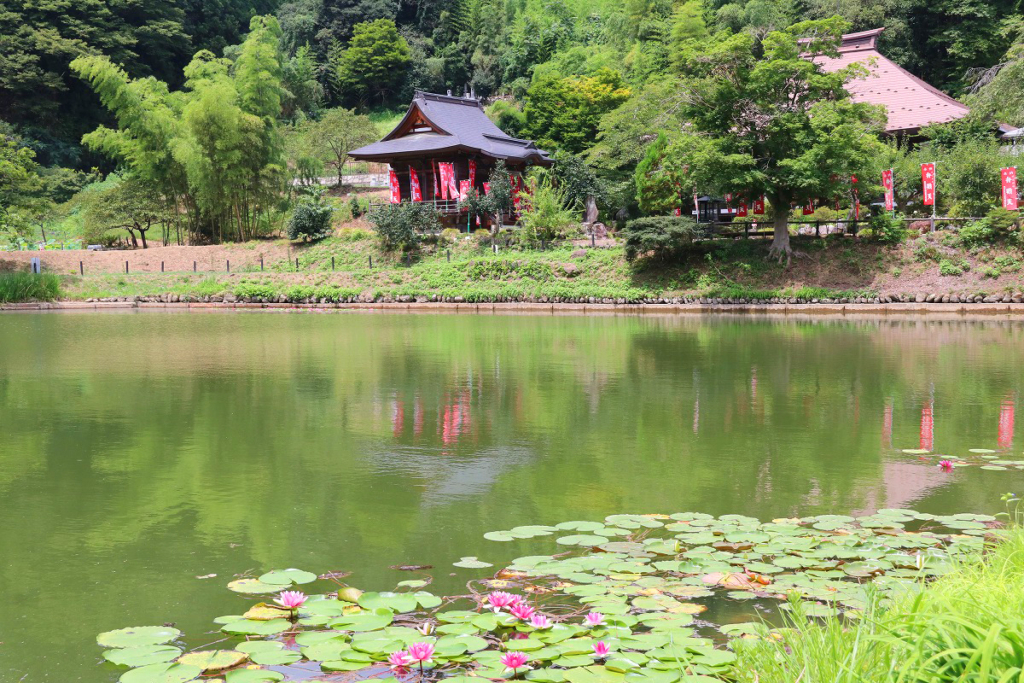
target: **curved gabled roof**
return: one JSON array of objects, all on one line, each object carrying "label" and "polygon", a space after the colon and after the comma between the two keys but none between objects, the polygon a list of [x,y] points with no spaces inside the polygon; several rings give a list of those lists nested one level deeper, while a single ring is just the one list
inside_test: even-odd
[{"label": "curved gabled roof", "polygon": [[414,98],[401,122],[380,141],[354,150],[349,155],[355,159],[385,161],[392,158],[415,156],[424,153],[459,152],[478,153],[500,159],[522,162],[544,164],[550,163],[549,155],[530,141],[510,137],[498,128],[486,115],[480,102],[474,98],[463,98],[417,91]]}]

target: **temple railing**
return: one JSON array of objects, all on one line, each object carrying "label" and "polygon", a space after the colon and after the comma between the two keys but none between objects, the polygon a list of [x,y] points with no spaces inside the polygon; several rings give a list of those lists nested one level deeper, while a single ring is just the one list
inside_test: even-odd
[{"label": "temple railing", "polygon": [[[459,200],[427,199],[423,201],[414,203],[432,206],[439,213],[445,215],[464,213],[464,210],[460,211],[459,204]],[[390,205],[391,202],[384,200],[371,200],[369,204],[369,211],[370,213],[379,208]],[[410,200],[403,199],[401,203],[411,203]]]}]

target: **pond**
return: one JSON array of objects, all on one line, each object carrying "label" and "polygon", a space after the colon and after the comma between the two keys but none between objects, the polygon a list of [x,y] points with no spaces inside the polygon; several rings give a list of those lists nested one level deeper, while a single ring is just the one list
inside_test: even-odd
[{"label": "pond", "polygon": [[[401,580],[431,575],[434,593],[454,592],[490,571],[453,567],[461,556],[477,556],[498,566],[520,555],[553,552],[540,538],[492,544],[482,534],[521,525],[600,519],[614,513],[735,513],[766,519],[817,514],[868,514],[879,508],[911,507],[928,513],[997,512],[1000,493],[1020,490],[1024,475],[1014,467],[989,469],[968,450],[986,448],[1007,459],[1022,452],[1014,417],[1024,381],[1024,324],[1006,320],[671,317],[359,314],[301,315],[137,312],[0,315],[0,535],[4,609],[0,624],[0,681],[114,681],[116,670],[99,666],[95,634],[128,625],[173,623],[200,642],[214,641],[212,617],[239,610],[239,597],[223,589],[237,574],[284,567],[351,572],[354,586],[385,591]],[[966,458],[971,464],[943,473],[937,453]],[[433,565],[432,571],[406,572],[390,566]]]}]

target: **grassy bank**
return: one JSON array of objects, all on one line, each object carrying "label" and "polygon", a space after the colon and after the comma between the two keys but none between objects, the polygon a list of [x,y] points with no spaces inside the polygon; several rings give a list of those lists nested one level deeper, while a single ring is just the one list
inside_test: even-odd
[{"label": "grassy bank", "polygon": [[50,301],[61,297],[60,277],[51,274],[11,273],[0,273],[0,303],[14,303],[28,301]]},{"label": "grassy bank", "polygon": [[1024,532],[1019,527],[1011,528],[990,553],[974,561],[963,561],[950,572],[920,590],[908,590],[906,595],[885,606],[873,601],[872,606],[854,622],[837,616],[821,620],[806,616],[797,603],[786,628],[777,631],[774,638],[738,642],[737,680],[746,683],[840,683],[894,681],[909,682],[941,681],[1004,682],[1024,680]]},{"label": "grassy bank", "polygon": [[[718,300],[728,302],[799,301],[952,301],[1011,300],[1024,290],[1023,259],[1015,249],[990,247],[970,251],[951,247],[939,232],[894,247],[837,235],[824,239],[794,237],[794,246],[804,254],[787,266],[768,258],[766,240],[723,240],[698,243],[683,260],[672,262],[627,262],[621,247],[562,246],[540,250],[499,246],[497,253],[475,237],[423,248],[412,255],[382,253],[372,232],[352,229],[313,245],[291,244],[285,241],[249,243],[243,246],[188,247],[91,255],[63,255],[64,262],[43,265],[64,275],[62,296],[70,299],[149,298],[172,296],[183,300],[322,301],[618,302]],[[160,272],[164,259],[172,256],[185,272]],[[83,258],[85,277],[77,275]],[[126,275],[124,261],[133,261]],[[950,276],[949,263],[958,264]]]}]

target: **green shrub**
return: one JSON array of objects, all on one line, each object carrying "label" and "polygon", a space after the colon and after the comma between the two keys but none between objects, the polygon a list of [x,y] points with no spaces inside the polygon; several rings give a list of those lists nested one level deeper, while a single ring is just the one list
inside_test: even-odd
[{"label": "green shrub", "polygon": [[11,303],[31,301],[48,301],[58,299],[61,293],[59,276],[52,274],[38,274],[19,272],[0,273],[0,303]]},{"label": "green shrub", "polygon": [[418,233],[441,231],[441,225],[438,213],[430,204],[422,203],[403,202],[395,204],[385,204],[375,208],[369,215],[370,220],[381,241],[382,248],[386,251],[411,251],[416,249],[419,241]]},{"label": "green shrub", "polygon": [[676,216],[656,216],[636,219],[627,223],[622,232],[625,242],[625,257],[630,262],[645,256],[657,260],[664,260],[681,256],[699,234],[696,224],[690,217]]},{"label": "green shrub", "polygon": [[353,195],[349,202],[350,212],[352,219],[356,219],[365,214],[366,210],[359,200],[357,196]]},{"label": "green shrub", "polygon": [[938,248],[922,236],[914,241],[913,246],[914,259],[919,262],[932,261],[938,261],[940,254]]},{"label": "green shrub", "polygon": [[292,240],[301,239],[305,241],[321,239],[331,234],[331,223],[333,211],[331,207],[327,202],[322,188],[315,188],[300,198],[289,221],[287,229],[288,238]]},{"label": "green shrub", "polygon": [[458,230],[453,228],[446,228],[441,233],[441,241],[448,244],[455,244],[460,238],[462,233]]},{"label": "green shrub", "polygon": [[904,220],[894,217],[888,213],[884,213],[874,216],[870,220],[870,228],[875,238],[880,242],[886,244],[899,244],[906,240],[909,234]]},{"label": "green shrub", "polygon": [[530,183],[531,189],[530,193],[520,193],[521,201],[521,209],[520,222],[523,227],[523,238],[532,242],[549,241],[557,237],[564,237],[566,231],[574,222],[578,222],[577,211],[567,208],[567,201],[565,193],[551,184],[548,180],[535,181],[531,178]]},{"label": "green shrub", "polygon": [[961,259],[947,259],[945,258],[939,261],[939,271],[941,276],[960,276],[969,269],[969,264],[965,261]]},{"label": "green shrub", "polygon": [[353,242],[362,241],[371,238],[373,234],[371,231],[359,228],[347,228],[339,231],[338,235],[338,239],[343,242]]}]

